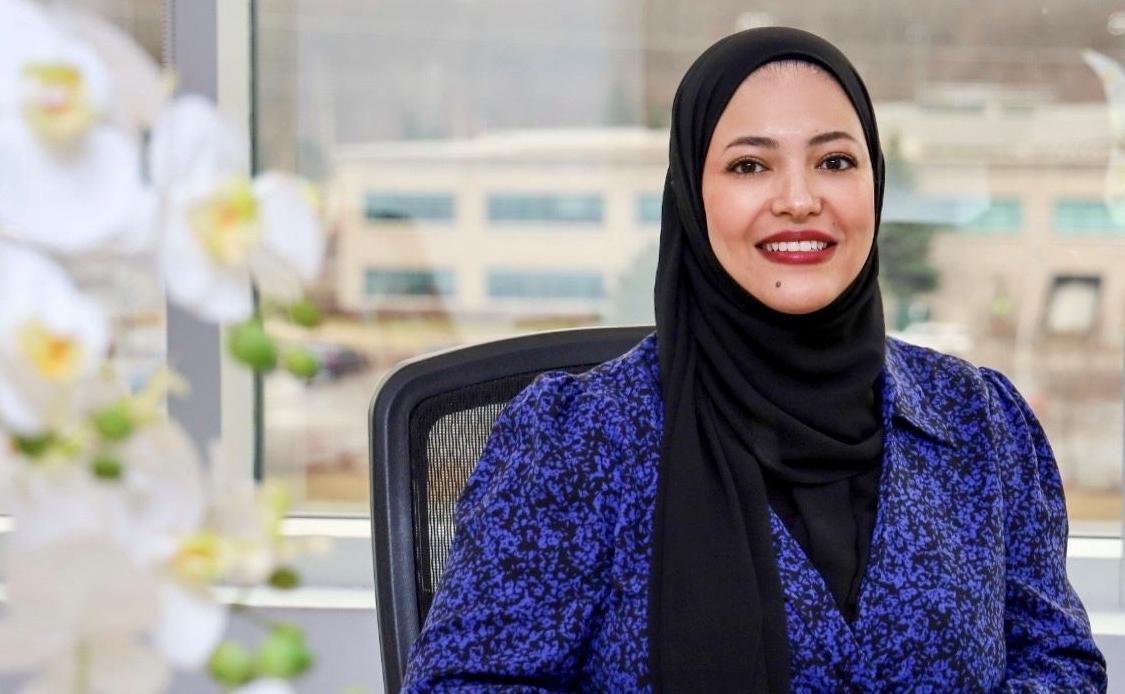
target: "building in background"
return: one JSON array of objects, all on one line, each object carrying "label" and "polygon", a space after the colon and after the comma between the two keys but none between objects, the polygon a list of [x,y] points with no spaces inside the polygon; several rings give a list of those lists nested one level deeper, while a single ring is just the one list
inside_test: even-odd
[{"label": "building in background", "polygon": [[902,300],[886,295],[889,322],[915,321],[907,336],[1007,372],[1030,399],[1054,443],[1077,518],[1119,518],[1122,436],[1122,365],[1125,353],[1125,229],[1102,202],[1112,145],[1102,83],[1081,58],[1084,48],[1125,60],[1125,13],[1109,0],[1020,2],[1008,0],[932,3],[903,0],[834,0],[683,3],[670,0],[414,0],[258,0],[256,8],[256,132],[259,163],[292,167],[322,183],[334,205],[331,256],[320,294],[332,316],[318,339],[367,355],[370,370],[300,389],[266,383],[266,459],[268,473],[305,475],[308,500],[360,499],[364,467],[363,414],[377,376],[401,359],[432,349],[560,324],[649,321],[671,98],[684,70],[706,45],[739,28],[783,23],[820,33],[839,45],[863,73],[877,106],[885,145],[893,141],[910,183],[892,181],[884,221],[935,227],[924,261],[938,276],[939,286]]}]

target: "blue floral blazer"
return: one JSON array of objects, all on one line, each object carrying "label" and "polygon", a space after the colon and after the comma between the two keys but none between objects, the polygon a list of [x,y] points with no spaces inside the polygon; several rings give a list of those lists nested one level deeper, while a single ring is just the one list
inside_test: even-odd
[{"label": "blue floral blazer", "polygon": [[[854,623],[844,620],[821,577],[776,516],[772,529],[784,591],[792,658],[792,691],[798,694],[908,692],[1106,692],[1106,673],[1085,613],[1065,574],[1067,527],[1060,477],[1045,435],[1025,402],[1001,374],[925,349],[889,340],[882,382],[885,449],[876,527]],[[516,398],[499,418],[486,449],[458,504],[458,529],[441,585],[422,631],[411,650],[404,692],[651,692],[647,655],[646,610],[662,421],[655,339],[652,335],[630,352],[583,375],[545,374]]]}]

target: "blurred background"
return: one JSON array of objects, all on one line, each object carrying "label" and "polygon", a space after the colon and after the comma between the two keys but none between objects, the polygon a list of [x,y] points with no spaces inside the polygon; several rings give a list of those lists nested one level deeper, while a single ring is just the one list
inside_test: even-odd
[{"label": "blurred background", "polygon": [[[1125,79],[1111,68],[1125,57],[1125,3],[1102,0],[756,0],[571,0],[257,0],[251,4],[253,134],[258,165],[292,169],[320,183],[331,217],[328,267],[315,294],[329,319],[315,332],[272,326],[287,341],[311,346],[326,367],[309,383],[272,375],[261,384],[261,470],[294,483],[304,514],[364,515],[367,495],[366,410],[377,379],[397,362],[420,353],[525,331],[576,325],[649,322],[671,99],[681,74],[705,46],[737,29],[776,24],[803,27],[836,42],[864,75],[876,106],[888,164],[888,189],[880,239],[887,324],[896,335],[1000,369],[1015,381],[1045,425],[1065,479],[1074,532],[1113,535],[1120,531],[1125,323],[1125,102]],[[120,350],[141,375],[164,355],[163,301],[130,283],[128,271],[85,263],[88,284],[133,298],[118,319],[140,334]],[[124,26],[160,56],[164,46],[163,3],[156,0],[84,1]]]}]

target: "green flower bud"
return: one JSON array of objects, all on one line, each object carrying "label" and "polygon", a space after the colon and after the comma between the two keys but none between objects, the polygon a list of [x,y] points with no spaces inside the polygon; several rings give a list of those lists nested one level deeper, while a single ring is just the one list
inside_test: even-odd
[{"label": "green flower bud", "polygon": [[262,676],[286,679],[294,678],[307,670],[313,662],[313,655],[307,648],[303,631],[292,625],[282,625],[272,630],[260,645],[257,657],[257,671]]},{"label": "green flower bud", "polygon": [[124,466],[120,459],[108,454],[103,454],[96,457],[93,461],[91,465],[92,472],[97,478],[108,481],[115,481],[121,478],[124,471]]},{"label": "green flower bud", "polygon": [[239,361],[259,372],[268,372],[276,367],[278,356],[278,351],[275,342],[264,330],[260,323],[253,320],[230,328],[228,339],[228,348],[231,354]]},{"label": "green flower bud", "polygon": [[283,356],[283,362],[284,368],[297,378],[306,379],[311,379],[320,370],[320,362],[312,353],[304,349],[297,348],[286,351]]},{"label": "green flower bud", "polygon": [[240,643],[232,640],[223,640],[216,648],[207,663],[208,670],[214,679],[221,684],[231,687],[239,686],[251,680],[255,675],[255,664],[253,655]]},{"label": "green flower bud", "polygon": [[303,299],[288,306],[288,313],[290,320],[294,323],[303,327],[310,328],[318,326],[322,321],[322,315],[318,306],[313,302],[307,299]]},{"label": "green flower bud", "polygon": [[300,584],[300,576],[297,571],[289,567],[278,567],[270,575],[268,581],[272,587],[283,590],[289,590],[297,588]]},{"label": "green flower bud", "polygon": [[132,432],[134,428],[134,418],[127,401],[121,400],[93,414],[92,419],[94,425],[99,434],[107,440],[117,441],[127,438]]},{"label": "green flower bud", "polygon": [[14,436],[12,442],[13,449],[26,456],[32,458],[38,458],[44,455],[55,442],[55,437],[50,434],[44,434],[35,436]]}]

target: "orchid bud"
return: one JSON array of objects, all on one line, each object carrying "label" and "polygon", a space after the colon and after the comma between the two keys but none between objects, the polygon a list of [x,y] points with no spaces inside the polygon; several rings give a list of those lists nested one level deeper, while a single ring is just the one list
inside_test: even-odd
[{"label": "orchid bud", "polygon": [[288,679],[298,676],[307,670],[312,664],[313,656],[306,646],[304,632],[294,625],[282,625],[273,629],[260,646],[257,657],[258,672],[264,676]]},{"label": "orchid bud", "polygon": [[124,470],[124,466],[120,459],[108,454],[104,454],[96,457],[91,464],[91,468],[94,475],[101,480],[110,481],[115,481],[121,478]]},{"label": "orchid bud", "polygon": [[239,686],[251,680],[255,674],[254,656],[240,643],[229,639],[221,642],[215,649],[207,663],[208,670],[214,679],[221,684],[231,687]]},{"label": "orchid bud", "polygon": [[267,372],[273,370],[276,366],[278,358],[278,351],[275,342],[265,331],[260,323],[253,320],[231,328],[228,339],[228,347],[231,354],[239,361],[259,372]]},{"label": "orchid bud", "polygon": [[121,400],[93,414],[92,419],[95,428],[102,437],[108,440],[117,441],[127,438],[133,431],[135,424],[133,414],[127,402]]},{"label": "orchid bud", "polygon": [[319,307],[313,302],[307,299],[303,299],[288,306],[288,314],[291,321],[298,325],[308,328],[312,328],[318,326],[322,321],[322,316]]},{"label": "orchid bud", "polygon": [[317,374],[320,368],[320,362],[312,353],[305,349],[295,348],[285,352],[282,359],[284,368],[295,377],[303,379],[310,379]]}]

